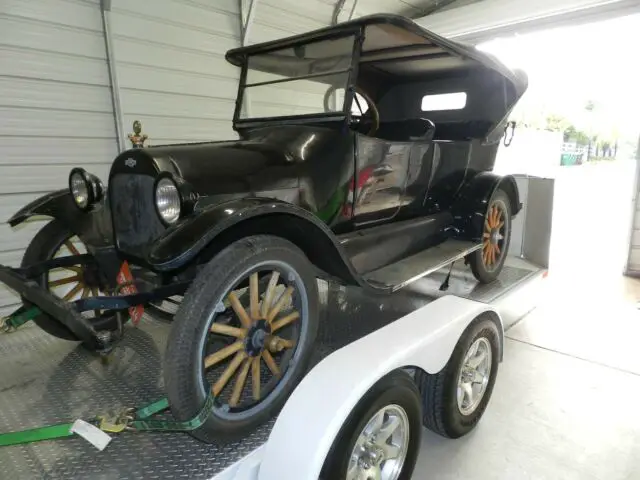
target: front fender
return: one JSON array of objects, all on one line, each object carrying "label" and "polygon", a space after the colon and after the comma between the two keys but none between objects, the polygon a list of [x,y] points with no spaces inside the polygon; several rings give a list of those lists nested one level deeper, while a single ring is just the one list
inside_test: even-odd
[{"label": "front fender", "polygon": [[325,459],[337,435],[351,412],[369,389],[380,379],[392,371],[404,367],[418,367],[433,375],[445,367],[460,337],[471,322],[483,314],[489,314],[501,325],[501,319],[491,306],[448,294],[396,321],[334,352],[325,358],[306,375],[289,398],[277,419],[263,453],[258,478],[262,480],[277,478],[283,480],[309,480],[318,478]]},{"label": "front fender", "polygon": [[501,176],[491,172],[480,172],[462,187],[452,207],[452,212],[454,219],[454,226],[458,232],[457,237],[472,241],[480,241],[484,230],[484,220],[489,203],[496,189],[501,188],[505,191],[510,200],[512,215],[514,216],[520,211],[521,207],[517,185],[515,179],[512,175]]},{"label": "front fender", "polygon": [[[293,204],[269,198],[242,198],[204,208],[176,225],[166,230],[155,242],[148,253],[147,261],[155,269],[161,271],[173,270],[182,267],[195,258],[216,239],[223,238],[221,247],[245,235],[251,235],[259,233],[283,236],[294,243],[304,251],[313,263],[325,271],[350,283],[360,284],[360,280],[346,254],[333,233],[322,221],[307,211]],[[231,236],[224,238],[227,233]]]},{"label": "front fender", "polygon": [[109,214],[104,201],[93,210],[89,212],[82,212],[76,206],[68,189],[63,189],[46,194],[36,199],[20,209],[7,221],[13,228],[29,218],[35,216],[45,216],[54,218],[60,221],[88,247],[95,247],[113,245],[113,236]]},{"label": "front fender", "polygon": [[9,225],[14,227],[25,221],[28,218],[36,215],[40,215],[58,218],[61,213],[68,209],[73,209],[77,211],[68,189],[63,189],[46,194],[34,200],[19,210],[11,217],[8,220]]}]

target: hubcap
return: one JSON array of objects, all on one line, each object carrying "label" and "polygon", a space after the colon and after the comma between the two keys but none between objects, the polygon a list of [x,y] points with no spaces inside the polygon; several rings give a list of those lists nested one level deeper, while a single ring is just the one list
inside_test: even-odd
[{"label": "hubcap", "polygon": [[505,212],[503,207],[500,202],[496,202],[490,207],[485,221],[483,237],[483,264],[489,269],[495,268],[499,263],[504,253],[504,244],[506,224],[505,219]]},{"label": "hubcap", "polygon": [[[211,380],[211,390],[221,403],[235,409],[252,397],[254,404],[263,401],[282,379],[294,358],[296,344],[300,334],[301,300],[296,290],[302,290],[303,286],[290,275],[283,277],[278,270],[254,272],[238,282],[248,284],[247,288],[233,288],[216,310],[224,315],[215,317],[210,329],[210,339],[219,347],[206,351],[203,360],[205,376]],[[250,375],[251,381],[250,395],[244,390]],[[231,391],[225,387],[233,383]]]},{"label": "hubcap", "polygon": [[347,471],[346,480],[397,480],[402,472],[408,449],[409,441],[409,423],[407,415],[404,409],[398,405],[393,404],[382,408],[372,416],[358,436],[350,457]]},{"label": "hubcap", "polygon": [[485,337],[480,337],[471,346],[465,355],[460,372],[457,389],[457,404],[460,412],[464,415],[470,415],[476,410],[484,395],[489,382],[492,362],[492,353],[489,341]]}]

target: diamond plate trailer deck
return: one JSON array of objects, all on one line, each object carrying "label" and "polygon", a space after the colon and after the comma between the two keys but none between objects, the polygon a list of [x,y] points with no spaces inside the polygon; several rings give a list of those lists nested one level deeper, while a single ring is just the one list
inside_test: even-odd
[{"label": "diamond plate trailer deck", "polygon": [[[169,323],[149,317],[136,329],[130,329],[108,366],[75,343],[55,339],[34,326],[25,326],[13,334],[0,336],[0,430],[4,432],[36,427],[81,418],[90,418],[99,413],[125,406],[139,406],[164,396],[161,367]],[[99,452],[82,439],[77,437],[0,449],[0,477],[13,479],[32,478],[84,478],[121,479],[125,478],[255,479],[274,424],[273,420],[240,441],[220,446],[203,444],[186,434],[160,433],[125,433],[116,437],[105,451]],[[313,365],[333,352],[431,303],[440,296],[453,295],[492,305],[501,315],[506,328],[533,308],[543,271],[526,262],[510,259],[499,280],[492,285],[479,285],[462,270],[454,269],[449,292],[437,291],[447,272],[438,272],[389,297],[369,297],[360,290],[321,283],[322,319]]]}]

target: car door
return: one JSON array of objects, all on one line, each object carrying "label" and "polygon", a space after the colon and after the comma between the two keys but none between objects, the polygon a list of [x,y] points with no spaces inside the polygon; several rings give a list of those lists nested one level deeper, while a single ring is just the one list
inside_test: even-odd
[{"label": "car door", "polygon": [[399,210],[406,185],[411,153],[411,143],[405,142],[392,142],[357,134],[357,165],[354,189],[354,221],[356,225],[379,223],[392,218]]}]

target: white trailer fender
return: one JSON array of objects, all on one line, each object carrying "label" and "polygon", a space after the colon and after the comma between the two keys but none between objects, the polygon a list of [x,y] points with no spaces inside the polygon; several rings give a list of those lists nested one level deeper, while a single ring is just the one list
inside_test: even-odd
[{"label": "white trailer fender", "polygon": [[315,366],[304,378],[290,397],[279,415],[264,449],[258,479],[263,480],[317,480],[327,454],[333,442],[351,411],[373,384],[388,373],[402,367],[417,366],[429,373],[437,373],[446,365],[459,338],[470,323],[480,315],[487,312],[497,321],[502,336],[501,319],[497,312],[489,305],[454,296],[447,295],[364,337],[332,353]]}]

